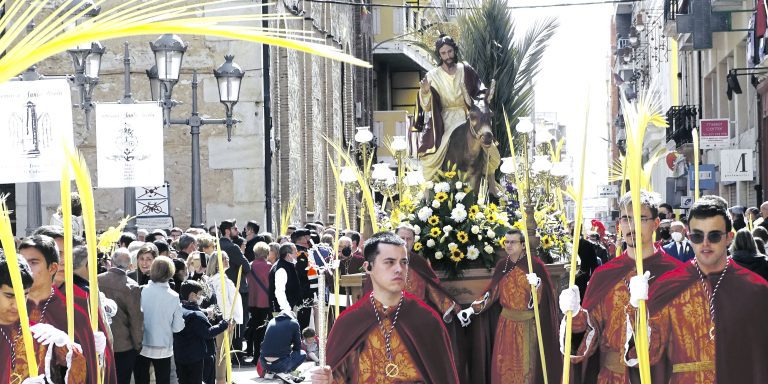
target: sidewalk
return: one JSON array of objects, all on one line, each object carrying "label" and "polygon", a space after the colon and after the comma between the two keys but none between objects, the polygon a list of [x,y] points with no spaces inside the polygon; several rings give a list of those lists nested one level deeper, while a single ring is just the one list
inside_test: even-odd
[{"label": "sidewalk", "polygon": [[[280,379],[265,379],[259,377],[256,371],[256,367],[252,365],[240,367],[233,366],[233,383],[240,384],[263,383],[283,383]],[[303,363],[298,370],[305,372],[314,366],[314,363]],[[304,383],[309,383],[309,380],[305,380]]]}]

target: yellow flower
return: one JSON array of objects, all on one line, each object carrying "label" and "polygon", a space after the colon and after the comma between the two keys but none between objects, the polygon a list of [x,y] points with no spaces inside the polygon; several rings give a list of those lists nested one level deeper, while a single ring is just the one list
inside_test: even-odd
[{"label": "yellow flower", "polygon": [[497,243],[498,241],[499,246],[503,248],[505,245],[504,243],[506,236],[502,236],[498,238]]},{"label": "yellow flower", "polygon": [[445,177],[450,179],[455,177],[456,176],[456,172],[454,171],[448,171],[450,172],[445,172]]},{"label": "yellow flower", "polygon": [[541,238],[541,245],[543,249],[547,249],[551,248],[554,244],[552,239],[548,236],[545,236]]},{"label": "yellow flower", "polygon": [[430,235],[435,238],[436,238],[442,234],[442,232],[440,228],[438,227],[432,227],[430,231]]},{"label": "yellow flower", "polygon": [[479,213],[480,210],[478,205],[472,205],[469,209],[468,213],[473,216],[478,213]]},{"label": "yellow flower", "polygon": [[459,231],[456,236],[457,239],[462,243],[466,243],[469,241],[469,237],[467,233],[463,231]]},{"label": "yellow flower", "polygon": [[455,262],[457,263],[462,260],[465,256],[463,252],[461,252],[458,248],[454,248],[454,249],[450,251],[450,259]]},{"label": "yellow flower", "polygon": [[522,220],[518,220],[513,224],[513,228],[515,228],[521,230],[523,229],[523,224]]},{"label": "yellow flower", "polygon": [[435,200],[440,201],[438,202],[443,202],[448,199],[448,194],[444,192],[439,192],[435,194]]},{"label": "yellow flower", "polygon": [[429,217],[427,221],[428,223],[429,224],[433,226],[437,225],[439,223],[439,219],[438,216],[434,215],[433,215]]},{"label": "yellow flower", "polygon": [[497,207],[496,204],[492,203],[489,203],[487,207],[489,211],[497,211]]},{"label": "yellow flower", "polygon": [[469,212],[468,217],[470,220],[475,220],[475,214],[471,213],[470,214]]},{"label": "yellow flower", "polygon": [[423,248],[423,244],[420,242],[416,242],[413,249],[418,252],[419,251]]},{"label": "yellow flower", "polygon": [[493,212],[488,215],[488,221],[492,223],[496,222],[498,219],[497,213]]}]

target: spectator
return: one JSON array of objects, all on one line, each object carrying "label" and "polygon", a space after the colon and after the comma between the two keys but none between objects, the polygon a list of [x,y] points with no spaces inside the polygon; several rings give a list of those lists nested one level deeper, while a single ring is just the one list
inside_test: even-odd
[{"label": "spectator", "polygon": [[[231,280],[224,278],[225,287],[222,287],[222,276],[230,267],[230,263],[228,255],[221,250],[222,266],[221,270],[219,267],[218,258],[215,254],[211,256],[207,269],[207,273],[210,277],[208,281],[209,286],[218,308],[222,314],[224,319],[228,321],[233,320],[236,326],[243,325],[243,319],[242,304],[239,303],[240,297],[234,284]],[[217,383],[227,383],[226,368],[226,361],[216,358],[216,379]],[[216,350],[220,350],[223,344],[224,334],[220,334],[216,339]],[[237,344],[238,340],[236,337],[232,343],[233,349],[243,343]]]},{"label": "spectator", "polygon": [[126,248],[119,248],[112,255],[112,268],[98,276],[99,290],[109,299],[114,300],[117,305],[118,309],[112,320],[111,328],[113,336],[112,341],[116,367],[118,384],[130,384],[133,373],[135,360],[142,348],[142,344],[144,325],[144,318],[141,305],[141,290],[137,282],[127,276],[127,269],[130,264],[130,254]]},{"label": "spectator", "polygon": [[243,252],[245,257],[250,264],[254,259],[253,247],[254,247],[256,243],[265,241],[263,236],[258,235],[259,225],[255,220],[251,220],[246,223],[245,232],[245,237],[246,241],[245,248]]},{"label": "spectator", "polygon": [[182,314],[185,324],[184,329],[174,335],[174,353],[178,380],[180,384],[201,384],[203,380],[205,357],[209,355],[207,340],[210,340],[227,330],[228,321],[222,319],[217,325],[212,326],[208,319],[199,306],[204,298],[204,289],[202,284],[196,281],[190,280],[182,283],[180,289],[180,296],[182,300]]},{"label": "spectator", "polygon": [[255,244],[253,249],[254,259],[251,265],[251,272],[247,277],[249,289],[248,302],[250,317],[245,333],[247,346],[246,350],[246,354],[254,357],[253,363],[258,362],[258,355],[260,350],[260,346],[264,336],[264,328],[271,315],[271,310],[269,302],[269,278],[271,266],[266,260],[270,252],[270,247],[264,242],[259,242]]},{"label": "spectator", "polygon": [[136,257],[137,262],[136,263],[137,267],[133,274],[129,275],[133,280],[137,281],[139,285],[143,286],[148,283],[150,279],[149,277],[152,263],[157,256],[158,258],[158,251],[156,246],[152,243],[145,243],[142,247],[137,250]]},{"label": "spectator", "polygon": [[271,267],[269,278],[270,300],[270,305],[273,312],[290,311],[302,302],[303,298],[303,293],[301,285],[295,266],[297,250],[294,244],[290,243],[286,243],[280,246],[279,253],[279,260]]},{"label": "spectator", "polygon": [[658,212],[658,216],[660,220],[668,219],[670,220],[674,220],[676,219],[675,214],[671,205],[667,203],[663,203],[659,205]]},{"label": "spectator", "polygon": [[759,255],[760,254],[766,255],[765,245],[764,241],[760,238],[754,238]]},{"label": "spectator", "polygon": [[242,307],[240,311],[242,317],[235,332],[235,337],[232,345],[238,350],[242,350],[242,335],[244,331],[241,326],[244,321],[248,321],[247,305],[248,301],[248,284],[246,278],[250,272],[250,266],[243,254],[241,248],[233,242],[239,234],[235,219],[222,221],[219,227],[220,239],[220,249],[228,255],[230,268],[226,270],[227,277],[236,285],[237,283],[238,273],[240,273],[240,280],[239,291],[241,298],[241,303]]},{"label": "spectator", "polygon": [[176,258],[172,260],[175,268],[175,272],[170,283],[173,290],[179,293],[182,284],[187,278],[186,260]]},{"label": "spectator", "polygon": [[163,241],[167,244],[166,237],[166,232],[161,229],[154,229],[150,234],[146,236],[146,242],[154,242],[158,240]]},{"label": "spectator", "polygon": [[120,237],[118,243],[118,247],[123,248],[128,248],[132,242],[137,241],[137,236],[130,232],[123,232]]},{"label": "spectator", "polygon": [[218,230],[215,225],[213,225],[209,227],[208,230],[209,235],[214,237],[218,237]]},{"label": "spectator", "polygon": [[268,232],[263,232],[259,234],[263,239],[263,241],[269,244],[270,243],[274,242],[274,237],[272,233]]},{"label": "spectator", "polygon": [[141,304],[144,315],[144,331],[141,351],[136,361],[134,375],[136,384],[149,384],[150,380],[149,368],[151,364],[154,368],[156,384],[169,384],[171,372],[171,358],[173,354],[173,333],[181,331],[185,326],[178,294],[171,289],[168,282],[175,272],[174,264],[170,258],[163,256],[159,256],[153,260],[150,270],[150,281],[141,294]]},{"label": "spectator", "polygon": [[598,257],[595,244],[585,239],[579,242],[578,256],[580,261],[576,278],[575,283],[579,288],[579,292],[583,300],[589,280],[594,272],[600,264],[600,258]]},{"label": "spectator", "polygon": [[768,259],[763,255],[758,253],[754,239],[748,229],[744,228],[737,232],[731,245],[730,250],[734,262],[747,269],[759,275],[768,281]]},{"label": "spectator", "polygon": [[187,234],[182,234],[178,240],[177,257],[186,261],[190,254],[197,250],[197,243],[196,239],[193,235]]},{"label": "spectator", "polygon": [[352,243],[352,252],[353,256],[357,256],[361,258],[363,258],[362,251],[359,246],[361,238],[360,233],[356,231],[348,230],[345,235],[351,239]]},{"label": "spectator", "polygon": [[269,254],[267,258],[267,262],[272,265],[273,265],[277,262],[279,253],[280,244],[275,242],[270,242],[272,243],[269,243],[270,250]]},{"label": "spectator", "polygon": [[745,207],[741,206],[734,206],[729,209],[731,213],[733,222],[733,227],[735,231],[737,231],[743,228],[747,227],[744,214],[745,212]]},{"label": "spectator", "polygon": [[352,241],[348,236],[343,236],[338,239],[338,250],[340,263],[339,268],[342,275],[353,274],[362,272],[362,267],[365,260],[362,256],[362,254],[356,257],[353,253]]},{"label": "spectator", "polygon": [[765,219],[768,218],[768,201],[761,203],[759,211],[760,211],[760,217],[755,221],[754,225],[757,226],[761,226],[767,229],[768,229],[768,221]]},{"label": "spectator", "polygon": [[183,233],[184,232],[180,229],[182,228],[174,227],[173,227],[170,232],[170,240],[171,242],[176,241],[178,241]]},{"label": "spectator", "polygon": [[765,228],[761,226],[755,226],[752,231],[753,237],[762,239],[764,242],[768,241],[768,229]]},{"label": "spectator", "polygon": [[297,229],[296,225],[291,224],[287,226],[286,234],[285,232],[284,236],[291,238],[290,237],[293,232],[297,230]]},{"label": "spectator", "polygon": [[306,354],[306,361],[312,361],[316,364],[319,364],[319,342],[314,329],[310,327],[306,327],[302,332],[303,341],[302,344],[302,349]]},{"label": "spectator", "polygon": [[146,238],[148,235],[149,234],[147,230],[145,229],[138,229],[137,232],[137,241],[145,242],[147,241]]},{"label": "spectator", "polygon": [[[245,250],[245,246],[247,242],[243,237],[242,237],[239,236],[231,240],[233,243],[240,248],[241,253],[243,253],[244,255]],[[247,258],[246,261],[248,261]]]},{"label": "spectator", "polygon": [[186,263],[187,274],[189,280],[201,281],[205,275],[205,269],[202,265],[201,259],[206,258],[205,254],[197,251],[193,251],[187,258]]},{"label": "spectator", "polygon": [[285,376],[300,366],[306,359],[306,354],[301,348],[301,334],[299,324],[293,312],[291,311],[282,311],[274,318],[269,321],[265,334],[264,342],[262,343],[259,363],[265,371],[265,377],[270,378],[276,374],[284,380],[289,382],[293,380],[293,377]]},{"label": "spectator", "polygon": [[163,239],[158,239],[153,242],[153,244],[157,247],[159,256],[169,256],[170,252],[170,248],[167,242]]},{"label": "spectator", "polygon": [[756,207],[748,207],[745,213],[745,219],[749,224],[750,222],[752,228],[756,227],[755,221],[760,217],[760,210]]},{"label": "spectator", "polygon": [[333,235],[329,234],[324,234],[323,236],[322,234],[321,240],[320,242],[328,247],[332,248],[333,246],[333,242],[334,238]]},{"label": "spectator", "polygon": [[671,256],[683,262],[686,262],[695,256],[692,246],[687,238],[687,230],[685,224],[679,221],[676,221],[671,224],[670,229],[671,242],[663,247],[663,250]]}]

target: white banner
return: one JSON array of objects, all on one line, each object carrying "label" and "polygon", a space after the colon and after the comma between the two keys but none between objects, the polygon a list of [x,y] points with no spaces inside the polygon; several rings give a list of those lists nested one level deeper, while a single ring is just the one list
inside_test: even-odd
[{"label": "white banner", "polygon": [[749,149],[737,149],[735,150],[721,150],[720,153],[721,158],[720,169],[720,182],[741,181],[752,181],[754,177],[753,162],[753,150]]},{"label": "white banner", "polygon": [[156,103],[145,103],[143,104],[97,104],[96,109],[98,184],[99,188],[117,188],[164,184],[163,117],[162,108]]},{"label": "white banner", "polygon": [[14,183],[56,181],[61,178],[61,165],[64,161],[64,144],[71,148],[73,147],[72,101],[69,83],[63,79],[32,81],[10,81],[0,84],[0,183]]}]

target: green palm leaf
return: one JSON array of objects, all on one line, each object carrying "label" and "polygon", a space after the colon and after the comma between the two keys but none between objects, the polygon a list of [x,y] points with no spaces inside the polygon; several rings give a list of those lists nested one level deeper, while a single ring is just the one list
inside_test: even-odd
[{"label": "green palm leaf", "polygon": [[[547,46],[548,40],[552,38],[558,26],[557,19],[550,18],[539,21],[526,31],[523,38],[516,38],[516,24],[505,0],[485,0],[459,18],[460,36],[460,47],[462,58],[474,67],[486,85],[490,84],[492,79],[496,79],[496,93],[490,107],[496,112],[507,111],[511,124],[516,125],[519,117],[530,115],[533,101],[533,80],[540,71],[542,58]],[[503,119],[495,118],[493,125],[494,134],[499,142],[499,150],[502,156],[509,156],[510,148]]]}]

